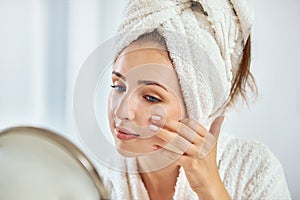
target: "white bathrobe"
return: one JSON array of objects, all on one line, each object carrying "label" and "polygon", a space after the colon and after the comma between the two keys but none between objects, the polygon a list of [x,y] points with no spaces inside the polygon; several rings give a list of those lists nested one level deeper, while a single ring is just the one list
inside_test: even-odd
[{"label": "white bathrobe", "polygon": [[[219,140],[218,146],[217,161],[221,178],[232,199],[238,199],[255,200],[259,199],[280,200],[287,200],[291,199],[285,177],[283,168],[280,162],[266,146],[260,143],[236,138],[229,135],[221,134]],[[103,181],[113,200],[148,200],[149,198],[147,191],[139,174],[116,171],[99,165],[98,170]],[[199,199],[190,187],[183,168],[180,168],[180,171],[175,188],[174,200],[193,200]],[[119,161],[125,170],[135,171],[137,167],[136,159],[130,158],[124,158]]]},{"label": "white bathrobe", "polygon": [[[218,116],[223,114],[225,110],[224,105],[229,99],[233,79],[238,70],[243,48],[251,31],[252,21],[252,0],[246,0],[128,0],[126,6],[123,19],[116,37],[116,44],[115,57],[127,46],[137,39],[140,35],[157,30],[164,38],[171,58],[178,76],[179,81],[189,117],[198,121],[207,129],[213,120]],[[232,199],[259,199],[282,200],[291,199],[289,193],[282,166],[277,158],[272,154],[268,148],[259,143],[246,141],[222,134],[219,139],[217,161],[221,178]],[[150,198],[139,174],[116,171],[110,168],[99,167],[99,172],[113,200],[146,200]],[[174,200],[189,200],[198,199],[197,195],[191,190],[183,169],[181,167],[175,188]],[[118,162],[124,171],[137,171],[136,159],[128,158],[122,158]]]}]

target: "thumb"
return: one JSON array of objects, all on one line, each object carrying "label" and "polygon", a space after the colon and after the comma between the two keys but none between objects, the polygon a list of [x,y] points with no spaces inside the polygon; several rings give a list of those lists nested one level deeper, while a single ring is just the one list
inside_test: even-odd
[{"label": "thumb", "polygon": [[212,123],[210,127],[210,128],[209,132],[214,135],[214,136],[218,138],[219,136],[219,135],[221,128],[222,123],[224,120],[224,116],[220,116],[216,118]]}]

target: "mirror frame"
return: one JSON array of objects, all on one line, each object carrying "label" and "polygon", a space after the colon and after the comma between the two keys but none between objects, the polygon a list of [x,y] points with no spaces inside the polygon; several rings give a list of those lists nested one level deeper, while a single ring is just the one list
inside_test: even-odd
[{"label": "mirror frame", "polygon": [[67,152],[80,164],[90,177],[92,180],[99,194],[99,197],[103,200],[110,200],[109,194],[108,193],[104,186],[100,177],[92,163],[87,157],[77,146],[61,135],[58,134],[48,129],[44,128],[29,126],[14,126],[16,127],[12,127],[4,129],[0,131],[0,141],[2,136],[10,134],[16,132],[14,131],[20,132],[24,131],[26,132],[30,132],[31,135],[36,135],[40,137],[42,137],[49,140]]}]

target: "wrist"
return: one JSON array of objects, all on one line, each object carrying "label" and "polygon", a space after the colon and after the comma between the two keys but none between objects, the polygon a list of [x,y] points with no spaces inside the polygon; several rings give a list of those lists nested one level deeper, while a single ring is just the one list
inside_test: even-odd
[{"label": "wrist", "polygon": [[216,184],[211,185],[207,188],[202,188],[201,191],[197,191],[197,196],[198,194],[199,199],[208,200],[221,200],[219,199],[226,200],[231,200],[231,198],[224,185],[220,179],[220,182]]}]

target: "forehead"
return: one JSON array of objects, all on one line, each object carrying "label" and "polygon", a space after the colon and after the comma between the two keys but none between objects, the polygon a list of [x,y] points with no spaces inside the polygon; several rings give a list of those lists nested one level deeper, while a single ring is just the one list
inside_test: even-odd
[{"label": "forehead", "polygon": [[176,72],[170,59],[167,51],[160,48],[141,48],[138,46],[131,46],[125,49],[115,62],[113,67],[113,71],[120,73],[125,77],[127,83],[132,86],[137,84],[139,80],[145,80],[154,81],[159,83],[163,85],[177,95],[180,93],[180,90]]},{"label": "forehead", "polygon": [[113,66],[113,70],[125,74],[135,68],[137,68],[144,65],[150,65],[148,64],[157,65],[162,65],[168,67],[173,68],[173,66],[172,62],[169,57],[168,52],[157,45],[156,44],[146,43],[139,44],[138,42],[137,42],[130,45],[126,48],[124,50],[118,57],[116,61]]}]

